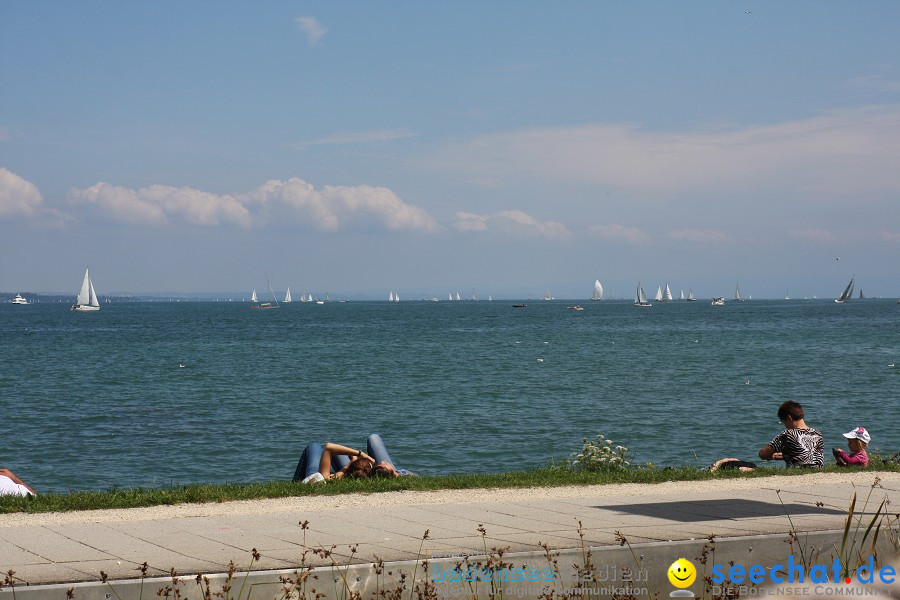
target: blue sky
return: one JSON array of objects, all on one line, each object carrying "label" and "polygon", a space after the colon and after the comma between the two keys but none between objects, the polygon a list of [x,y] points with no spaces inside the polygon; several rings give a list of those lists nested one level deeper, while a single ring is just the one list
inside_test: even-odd
[{"label": "blue sky", "polygon": [[129,3],[91,1],[0,3],[0,291],[76,292],[86,265],[99,292],[195,292],[264,289],[267,272],[276,289],[380,297],[399,290],[407,298],[477,290],[480,295],[586,297],[597,277],[611,295],[631,297],[638,280],[649,290],[666,283],[705,296],[730,295],[736,283],[755,297],[836,296],[853,274],[868,295],[900,296],[900,8],[897,2],[391,2],[179,2]]}]

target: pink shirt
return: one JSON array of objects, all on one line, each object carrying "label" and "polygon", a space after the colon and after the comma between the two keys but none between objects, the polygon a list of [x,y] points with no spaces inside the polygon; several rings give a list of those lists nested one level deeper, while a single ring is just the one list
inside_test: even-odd
[{"label": "pink shirt", "polygon": [[848,465],[852,465],[866,467],[868,466],[868,457],[865,449],[859,451],[858,453],[848,454],[843,450],[839,449],[838,454],[846,463]]}]

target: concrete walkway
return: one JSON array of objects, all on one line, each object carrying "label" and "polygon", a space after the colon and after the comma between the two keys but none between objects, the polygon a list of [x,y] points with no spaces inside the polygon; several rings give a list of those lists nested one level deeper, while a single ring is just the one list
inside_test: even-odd
[{"label": "concrete walkway", "polygon": [[[506,490],[474,490],[431,492],[402,492],[334,497],[308,497],[260,501],[34,515],[0,515],[0,577],[12,568],[19,585],[97,581],[102,570],[112,579],[137,578],[139,563],[148,562],[150,577],[168,574],[173,567],[181,575],[224,572],[231,560],[242,570],[249,566],[253,547],[261,554],[253,569],[286,569],[299,565],[304,547],[334,547],[333,556],[341,564],[371,563],[377,559],[396,561],[435,556],[474,554],[495,547],[508,547],[510,552],[536,551],[543,542],[555,550],[579,547],[578,522],[582,523],[585,544],[593,546],[618,545],[617,532],[624,534],[630,543],[700,539],[712,534],[722,537],[788,533],[792,524],[799,532],[842,530],[851,496],[858,493],[858,512],[871,491],[867,510],[870,514],[885,497],[900,507],[900,474],[858,472],[749,479]],[[308,554],[306,564],[333,564],[330,559]],[[882,486],[871,490],[877,474]],[[486,534],[477,531],[482,523]]]}]

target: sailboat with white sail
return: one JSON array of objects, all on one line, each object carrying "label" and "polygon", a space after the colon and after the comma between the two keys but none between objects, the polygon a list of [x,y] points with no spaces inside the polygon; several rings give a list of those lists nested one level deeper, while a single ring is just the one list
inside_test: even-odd
[{"label": "sailboat with white sail", "polygon": [[[251,305],[251,308],[256,309],[276,309],[280,307],[274,292],[270,284],[268,276],[267,277],[267,290],[268,290],[273,301]],[[253,301],[256,302],[256,292],[254,289],[253,297]]]},{"label": "sailboat with white sail", "polygon": [[292,302],[292,298],[291,294],[290,287],[288,287],[283,302],[286,303],[290,303]]},{"label": "sailboat with white sail", "polygon": [[738,282],[734,294],[734,301],[743,301],[742,294],[741,296],[740,286]]},{"label": "sailboat with white sail", "polygon": [[653,306],[647,299],[641,284],[639,283],[636,292],[636,298],[634,304],[636,306],[644,307],[648,307]]},{"label": "sailboat with white sail", "polygon": [[77,296],[75,304],[71,308],[72,311],[81,312],[91,312],[100,310],[100,306],[91,280],[89,274],[89,270],[87,267],[85,273],[81,288]]},{"label": "sailboat with white sail", "polygon": [[388,301],[390,302],[394,302],[394,296],[393,291],[390,291]]},{"label": "sailboat with white sail", "polygon": [[600,281],[595,279],[593,291],[591,298],[592,301],[599,301],[603,299],[603,295],[604,291]]},{"label": "sailboat with white sail", "polygon": [[663,298],[664,301],[672,301],[673,297],[672,293],[668,284],[666,284],[665,288],[665,292]]},{"label": "sailboat with white sail", "polygon": [[257,303],[258,301],[257,293],[255,289],[252,292],[250,300],[251,303]]},{"label": "sailboat with white sail", "polygon": [[659,302],[663,301],[663,296],[662,287],[658,285],[658,289],[654,298],[656,300],[655,301]]},{"label": "sailboat with white sail", "polygon": [[854,285],[855,276],[853,276],[847,286],[842,293],[839,298],[835,299],[835,303],[849,303],[852,297]]},{"label": "sailboat with white sail", "polygon": [[696,301],[696,299],[693,293],[692,288],[690,288],[689,291],[688,295],[686,299],[686,300],[691,302]]}]

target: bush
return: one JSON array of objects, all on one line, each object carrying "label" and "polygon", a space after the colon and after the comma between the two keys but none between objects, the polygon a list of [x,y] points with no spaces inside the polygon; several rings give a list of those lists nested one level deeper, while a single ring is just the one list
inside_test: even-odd
[{"label": "bush", "polygon": [[618,445],[614,447],[612,439],[605,439],[602,434],[598,434],[596,442],[584,438],[581,452],[573,452],[569,465],[572,470],[594,472],[601,471],[624,470],[631,464],[626,460],[628,448]]}]

